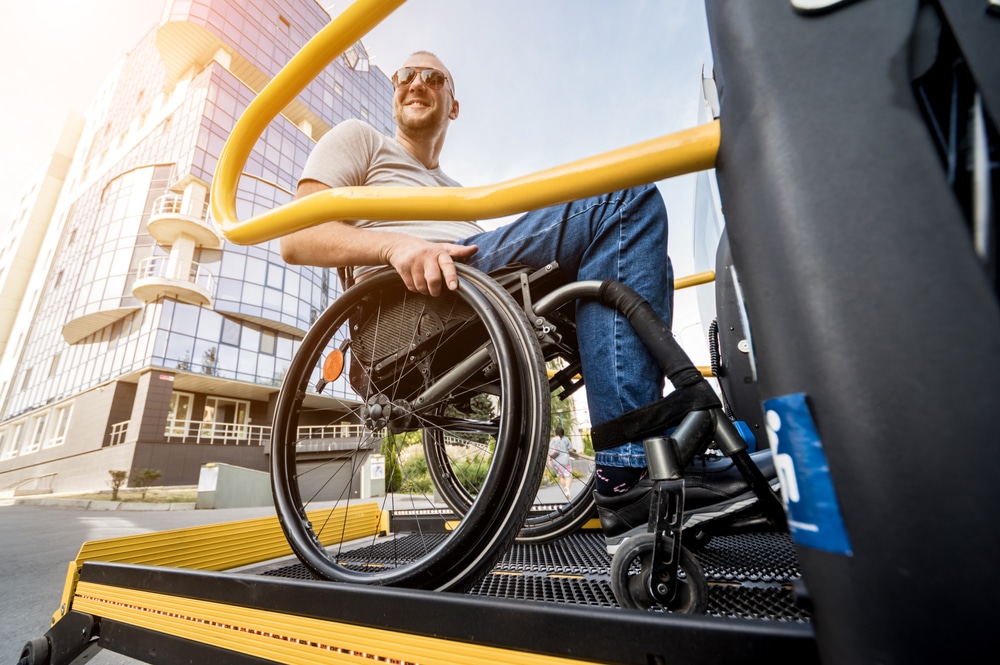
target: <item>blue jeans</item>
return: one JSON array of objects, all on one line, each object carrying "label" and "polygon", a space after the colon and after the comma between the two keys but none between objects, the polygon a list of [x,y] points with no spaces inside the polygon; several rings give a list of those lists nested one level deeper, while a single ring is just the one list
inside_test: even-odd
[{"label": "blue jeans", "polygon": [[[517,261],[539,269],[555,259],[570,281],[614,279],[627,285],[647,300],[669,326],[672,314],[673,272],[667,252],[667,214],[661,195],[653,184],[530,212],[508,225],[463,239],[459,244],[480,246],[477,254],[466,263],[486,273]],[[664,381],[662,371],[623,315],[591,300],[581,300],[576,307],[577,332],[592,424],[599,424],[661,398]],[[646,467],[646,460],[641,440],[596,453],[595,463],[606,466]]]}]

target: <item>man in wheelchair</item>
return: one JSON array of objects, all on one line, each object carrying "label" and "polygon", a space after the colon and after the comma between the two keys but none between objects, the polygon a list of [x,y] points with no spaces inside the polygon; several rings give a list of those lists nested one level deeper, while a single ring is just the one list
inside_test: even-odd
[{"label": "man in wheelchair", "polygon": [[[568,280],[618,280],[642,296],[669,327],[671,319],[673,276],[667,249],[667,215],[662,198],[653,184],[529,212],[504,227],[485,232],[476,222],[429,222],[333,221],[286,235],[281,242],[282,256],[287,263],[353,269],[356,280],[378,267],[392,266],[409,290],[436,297],[458,286],[455,262],[462,262],[487,273],[516,262],[537,268],[556,261]],[[440,169],[439,158],[450,122],[460,116],[454,80],[446,66],[432,53],[421,51],[412,54],[392,76],[394,90],[393,109],[397,127],[394,139],[383,135],[364,123],[351,119],[330,130],[318,143],[307,162],[298,185],[298,198],[331,187],[362,186],[459,186]],[[660,367],[622,314],[595,302],[583,300],[577,306],[576,327],[592,422],[597,425],[662,398],[664,381]],[[628,530],[645,525],[651,500],[642,440],[628,442],[596,453],[596,501],[610,551]],[[711,472],[693,484],[705,487],[708,504],[732,499],[731,492],[711,488]]]}]

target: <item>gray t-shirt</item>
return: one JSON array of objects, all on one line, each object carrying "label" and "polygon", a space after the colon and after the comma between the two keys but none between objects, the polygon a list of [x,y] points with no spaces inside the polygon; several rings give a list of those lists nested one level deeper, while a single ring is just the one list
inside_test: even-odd
[{"label": "gray t-shirt", "polygon": [[[350,119],[334,127],[321,138],[306,161],[300,180],[314,180],[331,187],[354,186],[461,186],[440,169],[428,169],[394,139],[381,134],[368,124],[356,119]],[[362,220],[344,222],[369,230],[398,232],[437,242],[453,242],[484,230],[473,221],[384,221]]]}]

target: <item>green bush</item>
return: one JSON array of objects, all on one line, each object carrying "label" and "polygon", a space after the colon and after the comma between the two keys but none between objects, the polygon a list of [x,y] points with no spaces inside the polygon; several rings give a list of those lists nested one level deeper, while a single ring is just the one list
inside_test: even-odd
[{"label": "green bush", "polygon": [[129,478],[130,485],[135,488],[141,490],[141,500],[145,500],[147,491],[152,484],[154,482],[162,476],[162,472],[154,469],[145,468],[140,471],[134,471]]},{"label": "green bush", "polygon": [[[385,459],[386,471],[386,492],[416,492],[415,488],[423,485],[419,478],[419,473],[415,478],[413,464],[423,465],[423,475],[427,475],[426,464],[423,458],[421,432],[407,432],[396,435],[389,432],[383,441],[381,451]],[[413,456],[407,463],[401,464],[400,459]],[[428,475],[426,483],[427,487],[432,486]],[[416,445],[416,450],[407,450]],[[402,451],[407,451],[405,456]]]},{"label": "green bush", "polygon": [[128,472],[125,470],[109,470],[108,472],[111,478],[108,482],[112,490],[112,501],[117,501],[120,488],[124,485],[128,478]]},{"label": "green bush", "polygon": [[433,488],[433,484],[429,474],[425,457],[421,450],[421,454],[413,456],[402,465],[402,480],[399,491],[404,493],[417,494],[428,494],[432,492]]},{"label": "green bush", "polygon": [[455,472],[464,488],[472,495],[476,495],[485,480],[488,469],[488,467],[479,460],[465,460],[456,465]]},{"label": "green bush", "polygon": [[[386,472],[386,491],[416,494],[430,494],[433,490],[433,482],[429,473],[419,432],[409,432],[401,435],[389,434],[383,441],[381,451],[385,458]],[[474,458],[455,463],[454,472],[468,492],[475,496],[484,481],[489,467],[480,459]],[[495,444],[490,436],[488,447],[491,452]],[[401,464],[400,459],[406,459]]]}]

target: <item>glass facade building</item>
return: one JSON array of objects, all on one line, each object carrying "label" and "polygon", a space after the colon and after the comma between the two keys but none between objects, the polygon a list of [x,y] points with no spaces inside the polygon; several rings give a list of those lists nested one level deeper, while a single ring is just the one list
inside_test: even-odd
[{"label": "glass facade building", "polygon": [[[18,343],[7,343],[0,420],[0,491],[69,491],[107,489],[108,469],[161,470],[161,484],[195,485],[201,464],[210,461],[266,469],[270,411],[298,341],[340,287],[332,270],[284,265],[276,241],[246,248],[223,241],[209,219],[207,197],[218,156],[238,117],[258,92],[331,17],[315,0],[168,0],[161,19],[109,76],[90,109],[57,204],[34,276],[41,285],[34,300],[26,298],[18,316],[24,331]],[[353,116],[391,135],[391,81],[373,66],[360,42],[323,71],[266,130],[248,160],[237,197],[240,219],[289,201],[305,160],[316,140],[335,124]],[[349,401],[355,396],[339,383],[333,397]]]}]

